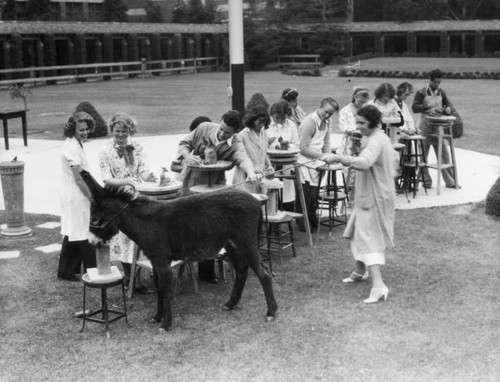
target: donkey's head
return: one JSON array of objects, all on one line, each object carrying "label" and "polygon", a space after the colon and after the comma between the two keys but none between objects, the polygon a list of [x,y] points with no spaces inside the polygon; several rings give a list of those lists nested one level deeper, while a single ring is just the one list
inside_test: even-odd
[{"label": "donkey's head", "polygon": [[115,235],[118,233],[119,229],[114,217],[117,207],[117,202],[113,200],[114,198],[110,197],[106,191],[88,172],[83,170],[81,175],[92,195],[94,200],[91,206],[91,219],[89,229],[91,236],[89,240],[93,245],[97,245],[104,241],[108,241]]}]

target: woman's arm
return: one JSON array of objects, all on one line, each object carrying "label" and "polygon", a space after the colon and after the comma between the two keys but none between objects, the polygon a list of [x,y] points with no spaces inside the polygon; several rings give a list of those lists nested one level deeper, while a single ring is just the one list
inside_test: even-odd
[{"label": "woman's arm", "polygon": [[80,165],[74,165],[69,167],[71,168],[75,180],[77,185],[83,194],[92,202],[93,200],[93,196],[91,192],[87,186],[81,175],[82,169]]}]

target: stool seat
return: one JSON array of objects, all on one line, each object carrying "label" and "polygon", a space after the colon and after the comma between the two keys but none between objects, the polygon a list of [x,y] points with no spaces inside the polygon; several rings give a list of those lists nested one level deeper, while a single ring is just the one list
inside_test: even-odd
[{"label": "stool seat", "polygon": [[[82,327],[79,332],[84,332],[86,321],[89,321],[106,325],[106,337],[110,339],[109,324],[119,319],[124,317],[127,324],[129,326],[127,315],[125,292],[123,280],[123,277],[117,267],[113,265],[110,275],[97,275],[100,276],[93,280],[88,274],[96,274],[97,268],[89,268],[86,273],[82,276],[83,290],[83,306]],[[86,289],[88,288],[101,289],[101,308],[86,315]],[[108,302],[107,291],[110,287],[121,286],[123,302],[123,311],[113,310],[108,308]],[[99,314],[102,314],[102,318],[93,317]],[[109,318],[112,313],[116,317]]]}]

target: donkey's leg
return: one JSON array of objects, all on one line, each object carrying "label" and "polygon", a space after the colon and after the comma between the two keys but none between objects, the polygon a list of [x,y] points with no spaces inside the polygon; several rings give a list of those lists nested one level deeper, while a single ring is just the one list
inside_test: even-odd
[{"label": "donkey's leg", "polygon": [[157,311],[155,315],[153,317],[151,321],[154,322],[160,323],[163,317],[163,295],[159,287],[158,273],[155,267],[153,267],[153,275],[154,279],[155,287],[157,291]]},{"label": "donkey's leg", "polygon": [[235,281],[233,285],[233,289],[229,300],[225,303],[225,307],[230,310],[237,305],[241,298],[241,295],[245,285],[248,273],[248,264],[244,261],[242,261],[241,256],[239,252],[235,247],[228,243],[225,248],[231,262],[232,262],[235,272]]},{"label": "donkey's leg", "polygon": [[171,326],[172,322],[172,309],[171,304],[173,297],[173,276],[172,271],[169,264],[167,267],[160,268],[158,275],[158,284],[157,288],[159,288],[158,298],[160,299],[161,294],[161,302],[163,310],[162,312],[163,320],[160,326],[160,330],[169,330]]},{"label": "donkey's leg", "polygon": [[259,279],[263,288],[266,300],[268,310],[266,315],[267,317],[267,321],[273,321],[276,316],[276,312],[278,308],[274,295],[271,275],[261,266],[260,257],[257,244],[252,242],[247,242],[245,243],[239,243],[239,248],[243,248],[241,255],[255,273]]}]

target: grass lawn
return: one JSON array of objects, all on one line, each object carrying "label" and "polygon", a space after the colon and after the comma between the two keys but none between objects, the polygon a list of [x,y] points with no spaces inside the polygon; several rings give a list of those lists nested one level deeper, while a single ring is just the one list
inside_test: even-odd
[{"label": "grass lawn", "polygon": [[[215,121],[232,106],[227,96],[227,88],[230,82],[229,73],[203,73],[152,78],[39,87],[35,88],[28,101],[30,138],[62,139],[62,127],[78,103],[82,101],[90,101],[107,121],[117,111],[126,111],[140,122],[140,134],[147,135],[170,134],[187,132],[190,121],[198,115],[207,115]],[[500,96],[499,82],[494,80],[445,80],[442,84],[464,120],[464,137],[456,141],[458,147],[500,156],[500,131],[497,118],[497,100]],[[313,111],[324,96],[334,96],[342,106],[350,102],[353,87],[359,85],[367,86],[373,91],[382,82],[400,83],[404,79],[358,78],[332,77],[325,68],[323,77],[288,76],[276,71],[266,72],[248,72],[245,76],[245,90],[247,100],[254,92],[262,92],[270,103],[278,99],[285,87],[294,87],[300,91],[300,102],[307,113]],[[440,67],[444,70],[458,69],[472,71],[479,67],[486,68],[500,67],[500,59],[379,58],[361,62],[362,66],[422,71]],[[22,101],[9,99],[8,90],[0,92],[0,101],[5,109],[19,107]],[[20,134],[20,123],[16,120],[9,123],[14,134]],[[417,89],[425,85],[427,80],[410,80]],[[338,132],[338,120],[334,118],[332,132]]]},{"label": "grass lawn", "polygon": [[[111,324],[111,340],[105,339],[103,326],[89,322],[84,333],[80,334],[81,321],[73,317],[74,312],[81,309],[82,284],[57,281],[56,276],[58,254],[43,254],[31,248],[60,240],[57,230],[47,232],[36,228],[34,237],[23,240],[2,242],[2,249],[23,248],[20,258],[0,261],[0,330],[2,354],[0,358],[0,378],[1,382],[50,380],[125,381],[167,380],[180,381],[366,381],[497,381],[500,364],[497,285],[495,281],[498,277],[499,220],[485,216],[482,205],[465,205],[456,207],[396,212],[396,247],[383,270],[390,292],[388,302],[367,306],[361,302],[369,293],[370,283],[344,284],[340,280],[349,274],[352,264],[348,242],[340,238],[343,227],[336,227],[331,238],[323,231],[320,243],[311,248],[306,245],[305,235],[298,235],[298,257],[285,254],[282,266],[275,259],[274,289],[279,306],[278,317],[274,323],[265,323],[265,304],[262,290],[255,276],[250,276],[239,307],[231,312],[222,311],[222,305],[229,296],[231,284],[201,284],[201,295],[195,295],[187,278],[174,302],[173,330],[163,335],[148,321],[155,309],[155,297],[139,295],[128,301],[130,329],[123,320]],[[27,214],[26,220],[29,227],[56,217]],[[118,292],[110,292],[111,304],[121,308]]]}]

